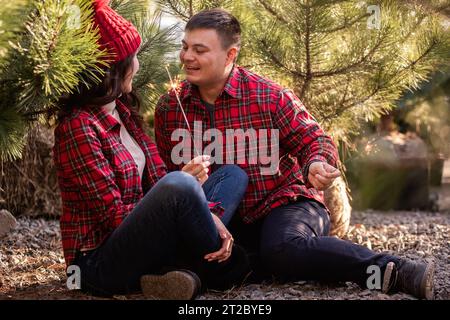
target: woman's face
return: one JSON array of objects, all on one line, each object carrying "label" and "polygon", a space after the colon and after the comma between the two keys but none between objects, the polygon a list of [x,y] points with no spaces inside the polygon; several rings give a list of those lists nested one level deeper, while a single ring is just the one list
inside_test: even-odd
[{"label": "woman's face", "polygon": [[133,79],[138,71],[139,71],[139,62],[137,56],[138,55],[134,55],[130,69],[130,70],[125,77],[125,78],[122,85],[122,92],[126,94],[126,93],[130,93],[133,89],[132,84]]}]

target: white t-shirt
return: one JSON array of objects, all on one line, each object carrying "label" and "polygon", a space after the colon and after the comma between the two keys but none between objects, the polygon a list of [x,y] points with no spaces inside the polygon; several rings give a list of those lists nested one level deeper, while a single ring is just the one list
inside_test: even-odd
[{"label": "white t-shirt", "polygon": [[123,145],[125,146],[132,156],[134,160],[137,165],[139,174],[141,179],[142,179],[144,168],[145,170],[145,164],[146,162],[145,155],[140,147],[133,137],[129,134],[122,122],[118,113],[115,102],[113,102],[104,106],[104,109],[117,120],[120,124],[120,137]]}]

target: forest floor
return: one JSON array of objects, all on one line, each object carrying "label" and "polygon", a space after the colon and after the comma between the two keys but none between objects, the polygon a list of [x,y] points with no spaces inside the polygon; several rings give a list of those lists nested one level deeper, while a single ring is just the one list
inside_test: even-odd
[{"label": "forest floor", "polygon": [[[446,165],[444,185],[432,191],[438,192],[440,212],[374,211],[353,212],[347,240],[366,246],[378,252],[384,252],[419,261],[434,261],[436,266],[435,281],[435,298],[449,300],[450,296],[450,161]],[[77,299],[84,300],[101,299],[76,291],[69,291],[66,286],[65,266],[62,252],[59,225],[57,220],[34,219],[20,216],[16,228],[0,240],[0,300],[21,299]],[[350,282],[330,284],[324,284],[308,281],[281,283],[274,281],[266,281],[259,284],[248,284],[225,291],[208,291],[197,299],[291,299],[314,300],[322,299],[347,300],[363,299],[392,300],[415,299],[407,294],[399,293],[387,295],[375,290],[364,290]],[[144,299],[142,294],[122,296],[115,296],[111,299]]]},{"label": "forest floor", "polygon": [[[77,291],[71,291],[66,288],[65,266],[62,253],[58,221],[41,219],[19,218],[15,230],[0,240],[0,299],[100,299]],[[435,299],[450,299],[450,212],[401,212],[397,211],[387,212],[366,211],[353,213],[348,240],[364,245],[378,252],[387,252],[415,260],[432,260],[436,263],[435,286]],[[378,291],[363,290],[353,283],[320,284],[308,281],[289,283],[278,283],[274,281],[267,281],[260,284],[250,284],[236,287],[224,292],[210,291],[197,299],[301,299],[305,300],[332,299],[414,299],[411,295],[400,293],[389,295],[383,294]],[[112,299],[143,299],[142,294],[123,296],[116,296]]]}]

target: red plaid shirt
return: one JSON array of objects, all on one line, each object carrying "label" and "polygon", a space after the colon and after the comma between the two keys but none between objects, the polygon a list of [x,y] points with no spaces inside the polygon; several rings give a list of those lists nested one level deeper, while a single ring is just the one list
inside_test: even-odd
[{"label": "red plaid shirt", "polygon": [[166,168],[158,153],[155,145],[150,139],[135,123],[131,118],[129,109],[117,100],[117,109],[123,123],[130,134],[137,142],[144,152],[146,159],[146,164],[142,180],[139,175],[137,165],[132,157],[120,140],[120,125],[114,117],[110,115],[102,108],[79,108],[61,122],[55,130],[55,145],[53,151],[63,205],[63,213],[60,220],[63,248],[67,265],[71,264],[78,251],[90,250],[98,247],[101,243],[123,220],[132,210],[145,193],[161,178],[166,174]]},{"label": "red plaid shirt", "polygon": [[[247,172],[249,179],[248,189],[238,210],[245,223],[250,223],[264,216],[274,208],[296,200],[299,196],[315,199],[323,204],[323,193],[316,190],[305,178],[310,164],[316,161],[323,161],[335,166],[338,158],[336,148],[331,138],[326,135],[293,92],[271,81],[261,77],[241,67],[235,67],[231,73],[223,91],[215,101],[214,112],[215,128],[221,131],[223,136],[222,158],[224,163],[235,163]],[[275,174],[267,175],[261,174],[261,168],[268,166],[250,161],[249,154],[262,151],[256,149],[249,143],[245,143],[245,151],[235,146],[236,154],[227,154],[226,129],[240,129],[244,131],[254,128],[260,138],[259,130],[277,129],[279,134],[279,167]],[[160,98],[155,114],[155,133],[158,149],[169,170],[178,170],[183,164],[175,165],[171,158],[172,149],[181,141],[172,141],[171,136],[173,131],[179,128],[187,129],[182,112],[177,103],[175,95],[172,91]],[[194,136],[202,136],[211,126],[207,110],[201,100],[197,87],[184,80],[179,90],[179,94]],[[205,150],[211,141],[201,141],[202,146],[197,145],[199,150]],[[236,162],[237,156],[247,155],[243,163]],[[202,127],[195,130],[194,121],[201,121]],[[195,155],[192,142],[191,154]],[[226,162],[227,157],[235,162]],[[270,140],[267,147],[270,149]]]}]

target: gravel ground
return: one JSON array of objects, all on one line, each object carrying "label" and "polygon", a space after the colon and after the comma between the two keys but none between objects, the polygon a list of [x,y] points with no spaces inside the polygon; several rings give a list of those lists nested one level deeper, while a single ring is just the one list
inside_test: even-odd
[{"label": "gravel ground", "polygon": [[[40,219],[19,218],[16,229],[0,241],[0,299],[99,299],[74,291],[68,291],[65,286],[64,263],[60,241],[59,222]],[[354,212],[348,239],[378,251],[383,251],[412,259],[423,260],[434,260],[436,264],[435,289],[437,299],[450,299],[450,213],[404,212],[368,212]],[[330,285],[319,284],[314,282],[301,281],[287,284],[268,282],[233,288],[225,292],[209,291],[198,299],[300,299],[306,300],[329,299],[343,300],[350,299],[414,299],[411,295],[403,294],[386,295],[376,291],[362,290],[356,285],[349,282]],[[129,296],[117,296],[113,299],[142,299],[143,295],[131,295]]]}]

